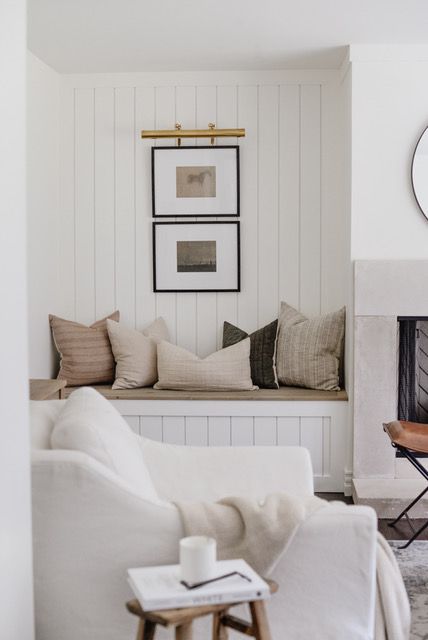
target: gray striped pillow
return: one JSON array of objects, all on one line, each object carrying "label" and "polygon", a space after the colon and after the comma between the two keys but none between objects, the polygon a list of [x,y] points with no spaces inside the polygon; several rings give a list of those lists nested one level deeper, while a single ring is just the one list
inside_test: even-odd
[{"label": "gray striped pillow", "polygon": [[107,331],[107,319],[118,321],[120,316],[119,311],[115,311],[111,315],[96,322],[89,326],[50,315],[49,319],[55,344],[60,356],[60,369],[57,377],[66,380],[68,386],[76,386],[109,383],[114,379],[115,363]]},{"label": "gray striped pillow", "polygon": [[296,386],[322,390],[340,390],[339,376],[345,329],[345,306],[338,311],[314,318],[309,319],[283,301],[281,307],[277,345],[277,370],[279,382],[283,385]]}]

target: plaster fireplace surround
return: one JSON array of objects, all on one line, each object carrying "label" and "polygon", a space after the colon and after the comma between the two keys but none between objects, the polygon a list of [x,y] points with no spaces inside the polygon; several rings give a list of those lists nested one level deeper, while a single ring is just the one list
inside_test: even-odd
[{"label": "plaster fireplace surround", "polygon": [[[402,508],[424,488],[425,483],[405,459],[397,458],[388,438],[383,431],[382,423],[397,419],[398,366],[399,338],[398,317],[428,317],[428,261],[422,260],[363,260],[355,262],[354,277],[354,387],[353,410],[354,436],[354,468],[353,495],[355,503],[372,505],[380,517],[388,518],[397,515]],[[422,517],[428,506],[428,497],[413,511],[414,517]]]}]

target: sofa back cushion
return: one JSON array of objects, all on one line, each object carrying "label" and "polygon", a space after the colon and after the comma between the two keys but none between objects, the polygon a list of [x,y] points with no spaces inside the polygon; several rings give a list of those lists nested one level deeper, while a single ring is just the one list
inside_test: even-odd
[{"label": "sofa back cushion", "polygon": [[255,390],[251,377],[250,357],[250,339],[247,338],[236,344],[216,352],[203,359],[180,347],[163,341],[158,345],[158,369],[159,381],[155,384],[155,389],[192,390],[212,390],[216,391],[229,390]]},{"label": "sofa back cushion", "polygon": [[53,449],[64,449],[81,451],[89,455],[115,472],[139,492],[142,497],[153,502],[158,502],[158,497],[148,470],[145,464],[142,451],[137,438],[125,421],[110,402],[93,389],[84,387],[73,392],[68,399],[64,407],[58,416],[51,435],[51,445]]},{"label": "sofa back cushion", "polygon": [[61,411],[65,404],[65,400],[55,400],[39,401],[31,400],[29,405],[31,449],[51,449],[51,434],[57,419]]}]

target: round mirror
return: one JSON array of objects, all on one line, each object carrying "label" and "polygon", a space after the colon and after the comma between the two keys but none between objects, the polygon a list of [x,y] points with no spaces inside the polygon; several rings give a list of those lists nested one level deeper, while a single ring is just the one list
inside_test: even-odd
[{"label": "round mirror", "polygon": [[428,126],[423,132],[416,146],[412,163],[412,182],[414,194],[417,202],[423,214],[428,218]]}]

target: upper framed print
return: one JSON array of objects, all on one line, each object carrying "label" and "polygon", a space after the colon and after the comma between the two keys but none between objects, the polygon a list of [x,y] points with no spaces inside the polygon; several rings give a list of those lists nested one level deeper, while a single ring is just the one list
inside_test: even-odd
[{"label": "upper framed print", "polygon": [[153,222],[153,291],[158,292],[180,292],[223,291],[240,292],[240,222],[230,221],[204,221],[200,222],[180,221],[178,222]]},{"label": "upper framed print", "polygon": [[152,147],[152,204],[154,217],[211,216],[240,216],[239,181],[239,146],[227,146]]}]

